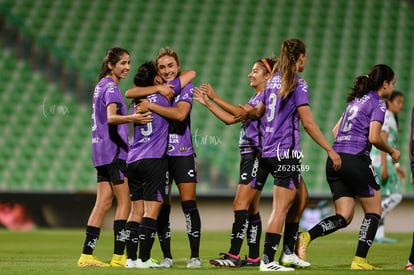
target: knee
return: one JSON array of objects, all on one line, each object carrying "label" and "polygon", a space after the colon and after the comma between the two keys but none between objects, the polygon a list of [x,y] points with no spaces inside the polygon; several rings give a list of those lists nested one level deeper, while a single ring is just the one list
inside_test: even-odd
[{"label": "knee", "polygon": [[196,183],[180,183],[178,186],[181,203],[182,202],[193,200],[196,200]]},{"label": "knee", "polygon": [[249,209],[250,210],[249,204],[245,200],[235,199],[233,202],[233,210],[237,211],[238,210],[245,210]]},{"label": "knee", "polygon": [[339,224],[341,228],[344,228],[348,226],[351,222],[353,218],[353,215],[345,215],[339,214],[337,213],[336,215],[339,221]]},{"label": "knee", "polygon": [[128,221],[132,221],[139,222],[141,221],[144,214],[143,210],[142,212],[131,212],[128,218]]},{"label": "knee", "polygon": [[[131,202],[130,201],[128,202],[117,202],[116,209],[117,212],[124,212],[128,213],[132,210],[131,206]],[[108,206],[111,207],[111,206],[112,205]]]},{"label": "knee", "polygon": [[249,215],[253,215],[257,213],[259,213],[260,209],[259,210],[259,205],[257,204],[251,203],[248,208],[248,211]]},{"label": "knee", "polygon": [[112,206],[112,199],[108,200],[110,199],[104,199],[106,200],[97,201],[95,207],[105,212],[109,211],[109,210]]},{"label": "knee", "polygon": [[130,219],[136,221],[136,220],[140,221],[142,218],[144,214],[144,208],[142,207],[137,207],[133,206],[131,209],[130,214]]}]

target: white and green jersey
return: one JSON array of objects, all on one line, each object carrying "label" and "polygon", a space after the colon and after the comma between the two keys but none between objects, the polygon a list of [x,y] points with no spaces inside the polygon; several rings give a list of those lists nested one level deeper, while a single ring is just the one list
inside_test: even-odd
[{"label": "white and green jersey", "polygon": [[[378,178],[381,184],[381,192],[383,196],[389,196],[390,194],[401,193],[401,185],[394,164],[390,155],[388,153],[387,156],[388,178],[384,180],[381,180],[381,172],[382,168],[381,161],[380,150],[379,150],[373,146],[371,153],[372,165],[374,168]],[[394,114],[391,111],[387,110],[386,111],[384,122],[382,127],[382,131],[384,131],[388,134],[387,143],[393,147],[396,147],[398,138],[398,131],[396,119]]]},{"label": "white and green jersey", "polygon": [[[391,111],[387,110],[386,110],[384,122],[382,126],[382,131],[386,132],[388,135],[387,143],[393,147],[396,147],[397,143],[398,135],[398,130],[397,123],[395,117],[395,116]],[[378,168],[381,167],[381,163],[380,150],[379,150],[373,146],[371,153],[372,164],[374,168]],[[391,156],[387,154],[387,159],[388,161],[392,161],[392,160]]]}]

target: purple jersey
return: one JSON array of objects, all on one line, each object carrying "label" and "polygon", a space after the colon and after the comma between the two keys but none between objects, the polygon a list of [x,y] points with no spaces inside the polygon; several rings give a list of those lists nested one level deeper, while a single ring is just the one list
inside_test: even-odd
[{"label": "purple jersey", "polygon": [[296,108],[305,105],[309,105],[309,88],[305,80],[298,76],[298,84],[290,95],[284,99],[278,96],[282,83],[282,79],[279,73],[275,73],[267,83],[262,101],[266,105],[266,110],[263,121],[263,132],[262,157],[268,158],[273,157],[295,156],[299,157],[302,155],[300,151],[300,139],[299,116]]},{"label": "purple jersey", "polygon": [[186,118],[182,121],[171,120],[170,123],[169,137],[168,152],[168,156],[188,156],[194,154],[192,139],[191,130],[190,126],[191,124],[190,116],[192,107],[193,99],[194,87],[192,83],[188,83],[179,93],[180,94],[176,94],[175,99],[173,103],[173,107],[176,107],[179,102],[186,102],[190,104],[190,110]]},{"label": "purple jersey", "polygon": [[123,160],[127,160],[128,144],[128,125],[126,124],[112,125],[108,124],[107,115],[107,106],[113,103],[117,104],[117,114],[122,115],[126,115],[127,113],[125,102],[121,94],[119,87],[112,78],[106,77],[101,79],[95,88],[93,97],[92,114],[92,159],[95,167],[109,164],[113,162],[116,157]]},{"label": "purple jersey", "polygon": [[173,88],[174,92],[176,95],[180,93],[181,91],[181,82],[179,77],[176,77],[176,78],[166,83],[174,86]]},{"label": "purple jersey", "polygon": [[411,170],[413,176],[414,174],[414,107],[412,108],[411,121],[411,129],[410,146],[410,150]]},{"label": "purple jersey", "polygon": [[[253,150],[261,150],[260,146],[259,133],[259,125],[260,120],[248,120],[243,122],[241,126],[239,141],[240,154],[245,154],[253,152]],[[251,105],[252,107],[256,107],[262,100],[264,93],[260,92],[253,95],[247,104]]]},{"label": "purple jersey", "polygon": [[338,132],[333,145],[333,149],[337,152],[346,153],[355,155],[361,153],[363,153],[369,157],[372,145],[368,139],[370,124],[373,121],[377,121],[382,124],[384,121],[386,106],[384,102],[378,94],[377,92],[370,92],[361,98],[355,99],[348,104],[346,109],[341,116],[342,121],[339,127]]},{"label": "purple jersey", "polygon": [[[153,158],[161,158],[166,155],[168,138],[168,130],[169,124],[167,119],[153,112],[152,115],[153,117],[152,122],[142,125],[138,124],[134,124],[134,138],[128,156],[127,163],[132,163],[139,160]],[[165,97],[158,93],[147,96],[149,102],[155,103],[161,106],[165,106],[169,107],[171,104]],[[135,112],[135,104],[132,110],[132,112]]]}]

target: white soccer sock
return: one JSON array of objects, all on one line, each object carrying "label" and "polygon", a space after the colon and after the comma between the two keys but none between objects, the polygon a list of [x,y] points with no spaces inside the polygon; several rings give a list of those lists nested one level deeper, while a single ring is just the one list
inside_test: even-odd
[{"label": "white soccer sock", "polygon": [[384,225],[379,225],[375,236],[375,239],[379,239],[384,238]]},{"label": "white soccer sock", "polygon": [[388,196],[383,198],[381,203],[382,207],[382,218],[383,218],[391,211],[401,202],[402,198],[402,194],[392,194]]}]

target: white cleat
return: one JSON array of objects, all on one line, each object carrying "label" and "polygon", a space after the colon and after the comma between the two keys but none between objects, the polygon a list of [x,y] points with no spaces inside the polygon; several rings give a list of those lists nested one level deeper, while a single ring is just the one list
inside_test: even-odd
[{"label": "white cleat", "polygon": [[283,252],[279,260],[279,262],[284,266],[290,267],[305,268],[311,266],[311,264],[301,259],[295,254],[290,254],[288,255],[284,253]]},{"label": "white cleat", "polygon": [[190,258],[187,262],[187,268],[200,268],[201,266],[201,260],[199,258],[195,257],[194,258]]},{"label": "white cleat", "polygon": [[171,268],[173,265],[173,259],[169,258],[164,258],[159,265],[159,267],[164,268]]},{"label": "white cleat", "polygon": [[262,260],[260,266],[259,270],[261,271],[268,272],[288,271],[294,271],[294,268],[288,267],[283,266],[279,264],[280,263],[274,261],[267,264],[265,264]]},{"label": "white cleat", "polygon": [[143,269],[154,268],[158,268],[161,266],[154,261],[156,260],[154,260],[150,258],[150,259],[146,260],[148,261],[142,262],[143,261],[139,262],[141,263],[137,262],[136,267],[139,268]]},{"label": "white cleat", "polygon": [[137,268],[138,264],[142,264],[142,263],[141,259],[134,260],[130,259],[127,259],[127,260],[125,264],[125,268]]}]

